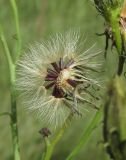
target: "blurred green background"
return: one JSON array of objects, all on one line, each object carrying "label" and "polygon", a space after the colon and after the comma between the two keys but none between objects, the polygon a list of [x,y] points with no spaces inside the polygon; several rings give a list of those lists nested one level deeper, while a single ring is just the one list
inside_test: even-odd
[{"label": "blurred green background", "polygon": [[[64,1],[56,0],[17,0],[17,3],[19,11],[20,26],[22,42],[22,53],[23,53],[28,44],[34,43],[35,41],[39,41],[44,38],[53,33],[58,32],[62,32],[69,28],[80,28],[81,30],[87,38],[87,45],[97,42],[97,47],[103,49],[104,47],[104,37],[98,38],[95,33],[103,32],[103,22],[102,18],[98,15],[95,8],[90,0],[62,0]],[[18,120],[19,132],[21,151],[21,156],[22,160],[40,160],[41,155],[44,150],[44,142],[41,136],[38,132],[42,127],[41,123],[34,119],[30,114],[26,113],[23,107],[18,103]],[[65,160],[65,158],[76,144],[80,137],[82,132],[86,127],[89,123],[91,119],[94,114],[94,110],[92,109],[87,112],[83,118],[77,119],[71,123],[71,126],[66,130],[65,134],[57,146],[53,155],[53,160]],[[84,148],[76,159],[77,160],[108,160],[108,156],[105,152],[102,136],[102,121],[101,125],[96,128],[92,134],[92,136]],[[7,41],[12,54],[13,58],[15,58],[14,51],[14,46],[16,41],[14,37],[15,33],[15,27],[12,9],[9,0],[0,0],[0,23],[2,24]],[[9,81],[8,66],[5,58],[3,48],[0,42],[0,112],[5,111],[10,111]],[[10,128],[9,123],[9,118],[5,116],[0,117],[0,160],[12,160],[12,145]],[[107,65],[108,67],[108,75],[111,74],[111,70],[109,68],[113,62],[109,63],[109,57],[108,59]]]}]

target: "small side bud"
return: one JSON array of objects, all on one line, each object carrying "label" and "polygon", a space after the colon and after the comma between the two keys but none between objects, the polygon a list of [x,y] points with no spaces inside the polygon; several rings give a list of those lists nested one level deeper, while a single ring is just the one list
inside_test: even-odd
[{"label": "small side bud", "polygon": [[42,128],[39,132],[44,138],[46,137],[50,137],[48,136],[51,135],[51,132],[48,128],[44,127],[46,128]]}]

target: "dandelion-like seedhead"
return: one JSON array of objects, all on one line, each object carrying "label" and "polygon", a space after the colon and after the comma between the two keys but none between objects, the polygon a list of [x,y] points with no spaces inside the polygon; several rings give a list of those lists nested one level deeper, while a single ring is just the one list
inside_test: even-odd
[{"label": "dandelion-like seedhead", "polygon": [[[81,107],[84,108],[87,104],[92,106],[96,108],[95,102],[96,98],[94,95],[92,95],[89,88],[93,85],[99,87],[99,84],[97,80],[93,78],[95,72],[99,71],[100,64],[96,60],[101,51],[94,51],[94,45],[87,49],[85,49],[85,45],[83,39],[80,35],[79,31],[70,30],[62,34],[57,34],[53,36],[48,40],[30,47],[29,52],[24,54],[20,59],[17,64],[17,89],[20,91],[23,98],[23,101],[30,111],[33,111],[43,122],[46,126],[50,125],[55,128],[62,125],[70,114],[72,113],[73,115],[77,113],[78,115],[82,114],[81,111]],[[79,105],[82,103],[86,105]]]}]

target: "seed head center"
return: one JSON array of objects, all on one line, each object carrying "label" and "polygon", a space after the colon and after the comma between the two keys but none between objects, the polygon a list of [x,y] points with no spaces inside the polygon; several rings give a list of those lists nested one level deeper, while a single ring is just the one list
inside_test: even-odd
[{"label": "seed head center", "polygon": [[70,78],[70,70],[69,69],[65,69],[61,71],[59,77],[61,77],[61,80],[66,80]]},{"label": "seed head center", "polygon": [[59,86],[65,85],[66,84],[68,79],[70,79],[71,74],[70,76],[70,70],[69,69],[65,69],[61,71],[57,79],[57,82]]},{"label": "seed head center", "polygon": [[46,89],[52,88],[52,95],[56,98],[63,98],[69,95],[68,94],[68,93],[73,91],[73,90],[78,84],[77,80],[76,82],[74,75],[73,77],[73,72],[70,67],[74,62],[75,61],[71,60],[67,63],[65,64],[62,58],[58,61],[60,62],[55,62],[51,63],[52,67],[47,70],[47,76],[45,78],[46,85],[45,86]]}]

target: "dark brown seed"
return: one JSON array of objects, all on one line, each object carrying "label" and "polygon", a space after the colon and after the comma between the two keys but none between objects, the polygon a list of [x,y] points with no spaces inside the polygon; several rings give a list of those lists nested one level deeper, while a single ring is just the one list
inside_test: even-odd
[{"label": "dark brown seed", "polygon": [[56,98],[63,98],[64,97],[64,93],[63,90],[56,85],[55,84],[52,95]]},{"label": "dark brown seed", "polygon": [[51,88],[55,83],[56,82],[53,82],[48,84],[44,87],[47,89]]},{"label": "dark brown seed", "polygon": [[71,79],[67,79],[67,81],[71,86],[75,88],[77,86],[77,82],[76,81]]},{"label": "dark brown seed", "polygon": [[59,73],[60,73],[60,69],[56,62],[52,63],[51,64],[55,70],[56,71]]}]

